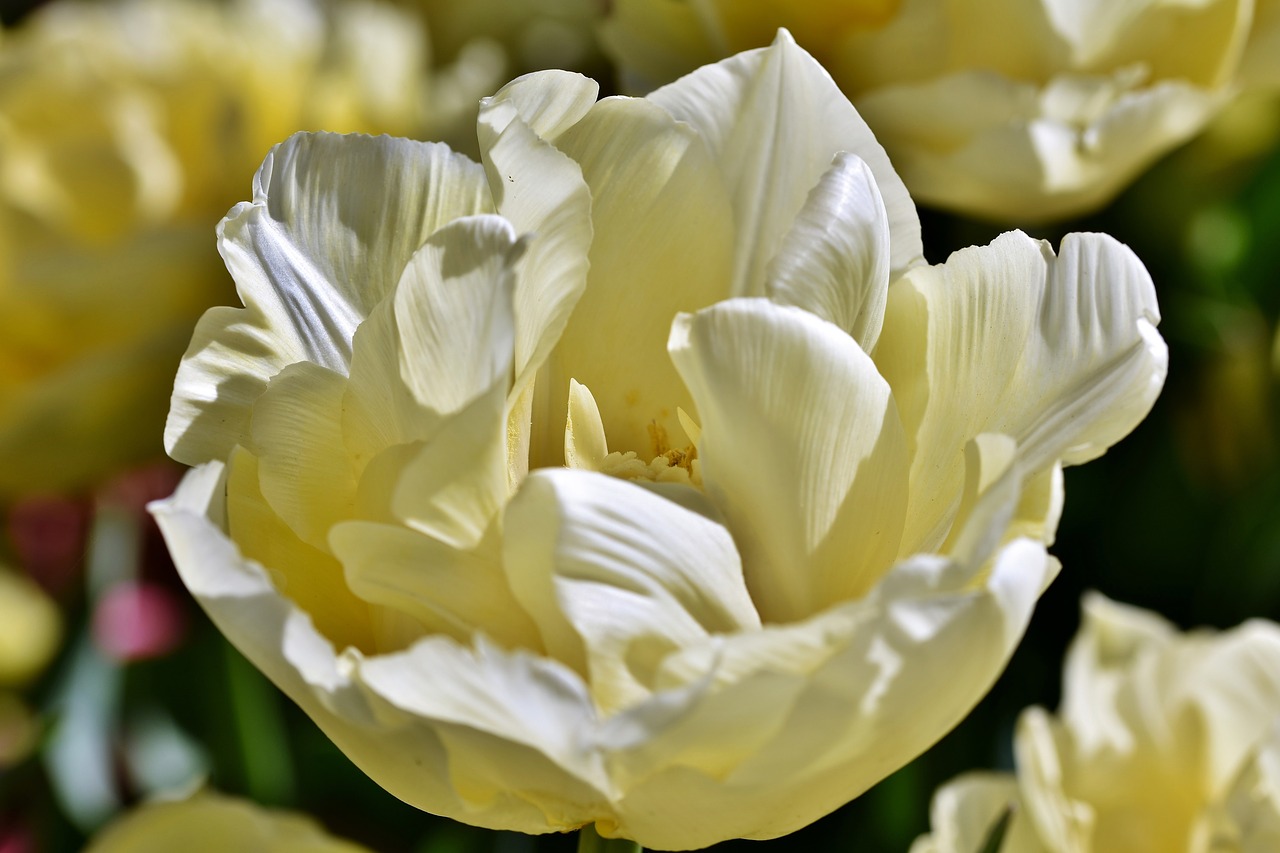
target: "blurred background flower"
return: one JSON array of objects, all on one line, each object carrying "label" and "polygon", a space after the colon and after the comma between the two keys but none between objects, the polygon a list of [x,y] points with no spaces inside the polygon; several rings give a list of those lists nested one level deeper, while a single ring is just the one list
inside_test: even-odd
[{"label": "blurred background flower", "polygon": [[496,82],[502,62],[470,54],[437,73],[443,91],[433,89],[426,30],[418,14],[374,0],[122,0],[49,3],[6,34],[0,45],[0,462],[0,501],[28,493],[65,492],[85,487],[125,465],[161,456],[159,436],[173,372],[195,319],[209,305],[225,300],[232,289],[211,240],[213,226],[240,195],[268,147],[296,130],[306,128],[442,136],[472,128],[476,98]]},{"label": "blurred background flower", "polygon": [[368,853],[364,847],[329,835],[313,819],[292,812],[265,809],[251,802],[203,790],[186,800],[155,802],[143,805],[115,820],[92,839],[85,853],[230,853],[235,850],[250,853]]},{"label": "blurred background flower", "polygon": [[844,0],[821,2],[618,0],[602,32],[608,53],[619,62],[623,86],[640,92],[655,87],[713,58],[768,42],[778,27],[785,27],[828,68],[870,124],[918,202],[1006,222],[1033,223],[1087,213],[1106,203],[1154,160],[1198,132],[1240,89],[1280,84],[1279,14],[1273,0],[1208,0],[1188,4],[1153,0],[1126,4],[1059,2],[1052,0]]},{"label": "blurred background flower", "polygon": [[[1166,851],[1270,851],[1279,837],[1276,765],[1280,712],[1280,625],[1258,619],[1221,634],[1201,631],[1181,634],[1159,616],[1093,595],[1084,601],[1084,624],[1063,666],[1063,699],[1057,716],[1035,706],[1022,713],[1015,738],[1016,774],[970,773],[949,783],[933,798],[933,836],[917,840],[912,853],[966,853],[988,849],[1012,853],[1162,853]],[[1003,843],[983,847],[1003,834]]]}]

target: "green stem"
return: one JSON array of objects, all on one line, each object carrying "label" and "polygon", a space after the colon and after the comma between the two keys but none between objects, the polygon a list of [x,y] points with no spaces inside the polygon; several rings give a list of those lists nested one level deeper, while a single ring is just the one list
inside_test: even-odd
[{"label": "green stem", "polygon": [[639,853],[643,850],[638,843],[625,839],[609,839],[601,837],[596,830],[594,824],[588,824],[579,831],[578,853]]}]

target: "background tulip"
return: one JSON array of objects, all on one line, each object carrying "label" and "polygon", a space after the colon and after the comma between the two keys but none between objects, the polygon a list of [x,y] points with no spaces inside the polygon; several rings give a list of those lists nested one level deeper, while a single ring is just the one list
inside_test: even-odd
[{"label": "background tulip", "polygon": [[933,808],[934,832],[913,845],[913,853],[945,853],[978,849],[1005,812],[1011,815],[1000,851],[1064,851],[1265,850],[1276,841],[1275,727],[1280,709],[1280,627],[1259,619],[1222,634],[1203,632],[1180,634],[1157,615],[1092,596],[1085,600],[1085,621],[1064,665],[1063,703],[1056,717],[1039,708],[1026,709],[1019,722],[1016,741],[1017,776],[978,773],[959,778],[937,793]]},{"label": "background tulip", "polygon": [[624,87],[644,92],[721,55],[766,43],[778,26],[785,26],[828,67],[883,143],[917,201],[999,221],[1032,223],[1088,213],[1106,203],[1156,159],[1194,135],[1242,88],[1272,88],[1280,79],[1276,4],[1267,0],[1215,0],[1190,4],[1151,0],[1122,6],[1026,0],[1003,4],[984,0],[842,0],[836,3],[717,2],[670,3],[665,0],[621,0],[601,31],[607,50],[621,66]]}]

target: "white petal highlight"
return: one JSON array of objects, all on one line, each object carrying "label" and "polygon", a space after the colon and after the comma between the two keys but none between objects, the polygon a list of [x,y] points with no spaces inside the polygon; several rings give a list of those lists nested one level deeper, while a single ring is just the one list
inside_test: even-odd
[{"label": "white petal highlight", "polygon": [[788,621],[811,614],[828,605],[865,593],[895,560],[904,521],[908,459],[905,436],[890,391],[869,357],[842,330],[803,311],[760,300],[733,300],[675,320],[669,345],[672,358],[696,400],[702,433],[698,447],[706,489],[722,512],[742,552],[749,585],[766,621]]},{"label": "white petal highlight", "polygon": [[906,189],[873,134],[824,69],[782,29],[771,48],[748,51],[697,71],[647,96],[675,117],[696,127],[705,137],[730,189],[739,235],[734,278],[733,295],[761,295],[768,262],[774,257],[811,189],[827,169],[835,152],[848,151],[866,162],[874,174],[886,208],[891,230],[891,268],[896,276],[922,258],[919,221]]},{"label": "white petal highlight", "polygon": [[219,245],[246,309],[214,308],[201,319],[179,370],[164,443],[172,456],[188,465],[225,457],[236,443],[247,443],[248,409],[269,378],[291,362],[310,361],[346,374],[355,327],[397,282],[408,259],[430,234],[451,219],[492,210],[480,167],[442,145],[397,139],[299,133],[272,150],[254,179],[254,201],[238,204],[219,227]]},{"label": "white petal highlight", "polygon": [[889,281],[890,228],[881,195],[868,165],[853,154],[840,153],[813,188],[767,271],[765,294],[779,303],[798,306],[844,329],[868,354],[874,350],[882,326]]}]

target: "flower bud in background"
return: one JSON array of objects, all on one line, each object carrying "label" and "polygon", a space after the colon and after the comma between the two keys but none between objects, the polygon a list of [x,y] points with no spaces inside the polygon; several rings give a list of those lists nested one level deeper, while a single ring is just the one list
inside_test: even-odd
[{"label": "flower bud in background", "polygon": [[298,813],[260,807],[249,801],[209,792],[201,792],[186,800],[145,804],[120,817],[95,836],[86,849],[86,853],[227,853],[231,851],[251,851],[255,853],[369,853],[363,846],[330,835],[310,817]]},{"label": "flower bud in background", "polygon": [[495,83],[494,70],[446,68],[447,92],[432,90],[426,32],[418,15],[374,0],[119,0],[119,2],[51,2],[5,34],[0,47],[0,475],[0,501],[22,494],[79,490],[126,465],[160,455],[162,425],[173,373],[194,321],[206,307],[226,299],[231,286],[208,236],[271,145],[300,128],[440,135],[474,119],[475,100]]},{"label": "flower bud in background", "polygon": [[874,130],[917,200],[960,212],[1005,221],[1035,222],[1079,215],[1102,206],[1155,159],[1195,134],[1240,88],[1280,85],[1280,4],[1270,0],[1206,0],[1199,2],[1074,3],[1051,0],[845,0],[821,2],[619,0],[601,34],[607,51],[619,63],[624,87],[645,91],[714,58],[765,43],[779,25],[792,28],[798,40],[827,66]]},{"label": "flower bud in background", "polygon": [[1000,853],[1141,853],[1224,850],[1258,853],[1277,849],[1280,838],[1280,626],[1259,619],[1222,633],[1197,631],[1181,634],[1157,615],[1093,595],[1085,599],[1083,627],[1068,653],[1063,675],[1063,699],[1057,716],[1035,707],[1023,712],[1015,737],[1016,774],[966,773],[937,792],[932,806],[933,835],[917,840],[912,853],[969,853],[980,848],[1002,818],[1008,822]]},{"label": "flower bud in background", "polygon": [[922,259],[916,209],[881,147],[824,70],[783,31],[772,45],[702,69],[645,99],[597,98],[594,82],[566,71],[525,75],[483,103],[478,126],[481,165],[440,146],[386,138],[300,134],[273,149],[256,176],[253,199],[235,206],[220,227],[220,245],[245,307],[211,309],[200,322],[178,376],[165,440],[174,458],[197,467],[155,512],[184,581],[224,633],[377,782],[408,803],[476,825],[538,833],[585,826],[661,849],[692,849],[733,837],[770,838],[796,830],[858,795],[932,744],[976,704],[1003,667],[1058,564],[1046,553],[1062,506],[1061,466],[1095,459],[1145,417],[1163,383],[1167,361],[1151,279],[1130,250],[1102,234],[1069,234],[1057,251],[1016,231],[930,267]]}]

